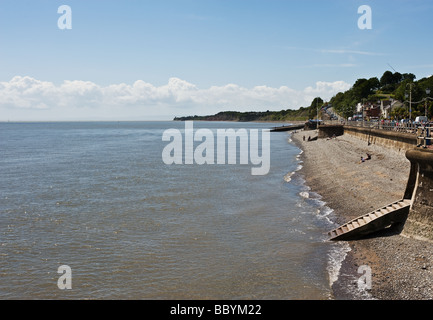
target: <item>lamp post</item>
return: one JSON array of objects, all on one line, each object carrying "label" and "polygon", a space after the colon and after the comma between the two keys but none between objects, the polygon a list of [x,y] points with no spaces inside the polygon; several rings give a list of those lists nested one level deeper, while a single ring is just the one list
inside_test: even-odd
[{"label": "lamp post", "polygon": [[410,98],[409,103],[409,119],[411,122],[411,117],[412,107],[411,109],[412,101],[411,103],[412,97],[411,99],[412,95],[412,91],[413,83],[408,83],[407,85],[406,83],[406,88],[409,84],[410,89],[409,94]]},{"label": "lamp post", "polygon": [[[427,106],[428,96],[427,98],[426,96],[425,109],[425,115],[427,118]],[[427,88],[426,91],[427,96],[429,95],[431,91],[429,90],[431,89]]]}]

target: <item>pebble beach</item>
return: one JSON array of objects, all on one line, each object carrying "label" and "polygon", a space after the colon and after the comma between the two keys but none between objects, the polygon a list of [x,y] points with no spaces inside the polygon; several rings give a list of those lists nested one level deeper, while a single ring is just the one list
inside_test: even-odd
[{"label": "pebble beach", "polygon": [[[404,151],[373,145],[347,134],[331,139],[307,140],[317,136],[317,131],[302,131],[292,133],[292,141],[303,150],[301,157],[303,167],[300,172],[313,192],[318,193],[333,211],[337,224],[342,224],[352,219],[402,198],[406,187],[410,166]],[[352,299],[401,300],[433,300],[433,243],[409,238],[401,230],[389,229],[360,240],[349,241],[350,250],[342,264],[338,281],[334,283],[333,288],[335,299],[343,300]],[[358,280],[362,274],[358,273],[360,265],[371,267],[371,287],[356,295],[352,294],[358,290]],[[372,159],[361,162],[361,157],[366,158],[369,153]]]}]

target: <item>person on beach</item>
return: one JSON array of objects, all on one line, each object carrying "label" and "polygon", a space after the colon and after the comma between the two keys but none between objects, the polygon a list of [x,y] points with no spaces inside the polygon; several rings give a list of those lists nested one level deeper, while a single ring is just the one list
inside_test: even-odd
[{"label": "person on beach", "polygon": [[367,153],[367,158],[365,158],[362,156],[361,155],[361,159],[359,163],[365,162],[367,160],[371,160],[371,154]]}]

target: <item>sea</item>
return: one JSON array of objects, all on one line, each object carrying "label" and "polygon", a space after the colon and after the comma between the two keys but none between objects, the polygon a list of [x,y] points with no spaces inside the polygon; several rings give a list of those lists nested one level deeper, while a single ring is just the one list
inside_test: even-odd
[{"label": "sea", "polygon": [[[162,138],[167,129],[174,129],[186,139],[184,122],[170,121],[148,122],[0,122],[0,299],[122,299],[251,300],[334,300],[332,286],[338,279],[342,262],[349,249],[345,243],[327,241],[327,232],[335,226],[333,212],[306,184],[302,174],[301,150],[292,142],[290,132],[270,132],[270,165],[268,174],[252,175],[253,163],[209,164],[165,163],[162,155],[169,142]],[[260,132],[281,124],[225,122],[196,122],[193,130],[206,129],[216,135],[218,129],[242,129]],[[194,141],[195,148],[201,141]]]}]

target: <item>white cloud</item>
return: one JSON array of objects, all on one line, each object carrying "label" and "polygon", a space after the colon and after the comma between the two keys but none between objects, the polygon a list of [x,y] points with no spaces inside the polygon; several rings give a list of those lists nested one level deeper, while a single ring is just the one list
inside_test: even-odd
[{"label": "white cloud", "polygon": [[[352,54],[356,55],[375,56],[384,56],[388,54],[378,52],[364,51],[358,50],[338,49],[323,49],[309,48],[303,47],[289,46],[284,47],[289,50],[299,50],[317,52],[323,53],[340,54]],[[354,44],[357,45],[356,41]]]},{"label": "white cloud", "polygon": [[359,55],[376,56],[382,56],[386,55],[384,53],[374,52],[363,51],[355,50],[337,49],[323,49],[319,52],[326,53],[345,54],[355,54]]},{"label": "white cloud", "polygon": [[320,81],[316,83],[316,87],[315,88],[311,87],[307,87],[303,92],[310,93],[320,94],[325,93],[335,93],[342,92],[346,91],[350,89],[351,85],[343,81],[327,82]]},{"label": "white cloud", "polygon": [[312,65],[299,66],[299,68],[348,68],[355,67],[358,65],[351,63],[341,63],[339,64],[310,64]]},{"label": "white cloud", "polygon": [[285,86],[277,88],[264,85],[247,88],[234,84],[230,84],[202,89],[193,84],[178,78],[170,78],[166,85],[158,86],[138,80],[131,85],[123,83],[103,86],[87,81],[65,81],[58,86],[51,82],[38,80],[27,76],[17,76],[7,82],[0,82],[0,120],[150,120],[157,119],[168,120],[176,116],[199,114],[211,114],[226,110],[253,111],[261,111],[269,109],[279,110],[284,109],[296,109],[302,106],[308,106],[315,97],[319,96],[326,100],[339,92],[348,90],[351,86],[343,81],[329,82],[318,81],[314,86],[307,87],[303,90],[295,90]]}]

